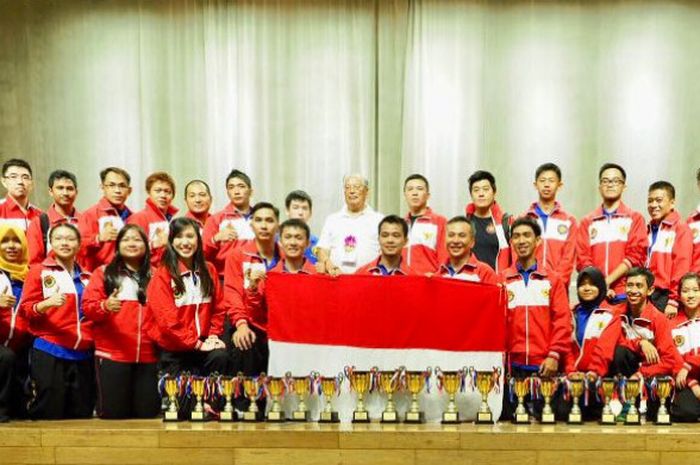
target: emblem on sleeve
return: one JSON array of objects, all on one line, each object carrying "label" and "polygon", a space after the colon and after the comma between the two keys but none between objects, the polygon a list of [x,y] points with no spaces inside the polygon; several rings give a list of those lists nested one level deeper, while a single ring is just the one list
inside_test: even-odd
[{"label": "emblem on sleeve", "polygon": [[685,340],[684,336],[680,335],[677,335],[673,338],[676,345],[678,347],[682,346],[684,344]]}]

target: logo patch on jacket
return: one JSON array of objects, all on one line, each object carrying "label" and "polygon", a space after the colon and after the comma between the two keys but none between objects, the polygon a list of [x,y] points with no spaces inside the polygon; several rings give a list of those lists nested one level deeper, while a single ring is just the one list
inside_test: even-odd
[{"label": "logo patch on jacket", "polygon": [[673,338],[676,346],[679,347],[683,345],[685,341],[685,339],[683,335],[677,335]]},{"label": "logo patch on jacket", "polygon": [[568,233],[569,229],[565,224],[560,224],[557,228],[557,232],[561,235],[565,235]]},{"label": "logo patch on jacket", "polygon": [[45,288],[49,289],[55,286],[56,282],[55,278],[51,275],[46,275],[43,280],[43,284]]}]

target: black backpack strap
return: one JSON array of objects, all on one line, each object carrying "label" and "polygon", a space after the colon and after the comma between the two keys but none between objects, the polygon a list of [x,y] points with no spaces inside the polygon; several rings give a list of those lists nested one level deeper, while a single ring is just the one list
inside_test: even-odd
[{"label": "black backpack strap", "polygon": [[509,214],[505,212],[502,218],[502,226],[504,233],[505,239],[508,244],[510,243],[510,220],[512,219],[512,215]]},{"label": "black backpack strap", "polygon": [[47,213],[42,213],[40,216],[40,222],[43,244],[45,253],[46,253],[47,247],[48,234],[50,226],[49,218]]}]

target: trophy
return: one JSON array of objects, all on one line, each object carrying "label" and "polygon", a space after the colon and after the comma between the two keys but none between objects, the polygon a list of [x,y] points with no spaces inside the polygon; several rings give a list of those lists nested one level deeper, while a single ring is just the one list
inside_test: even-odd
[{"label": "trophy", "polygon": [[511,392],[513,392],[517,398],[518,402],[515,412],[514,411],[513,423],[520,424],[530,424],[529,415],[524,404],[524,398],[527,394],[530,388],[530,378],[513,377],[510,381]]},{"label": "trophy", "polygon": [[286,420],[279,401],[281,396],[285,391],[286,384],[284,379],[277,377],[268,377],[265,378],[265,383],[266,389],[272,400],[272,404],[270,410],[268,411],[266,419],[270,422],[283,422]]},{"label": "trophy", "polygon": [[617,385],[617,380],[613,377],[607,377],[601,379],[600,383],[602,392],[604,399],[604,405],[602,410],[601,421],[601,425],[616,425],[616,420],[615,415],[612,410],[610,404]]},{"label": "trophy", "polygon": [[635,378],[629,378],[624,381],[624,390],[626,402],[629,402],[629,409],[625,419],[625,425],[641,425],[641,420],[639,412],[636,406],[636,398],[639,394],[640,390],[640,380]]},{"label": "trophy", "polygon": [[465,370],[449,371],[442,371],[438,366],[435,371],[438,382],[441,389],[444,388],[448,395],[449,399],[446,411],[442,414],[442,424],[453,424],[460,423],[459,414],[455,401],[456,393],[463,390],[464,386],[465,374]]},{"label": "trophy", "polygon": [[292,377],[292,389],[299,399],[299,403],[296,410],[292,413],[292,420],[304,422],[309,420],[309,412],[305,400],[311,394],[312,379],[309,375],[305,377]]},{"label": "trophy", "polygon": [[197,376],[190,376],[190,386],[192,392],[196,398],[196,402],[193,410],[191,413],[191,421],[195,421],[199,422],[205,420],[205,414],[203,406],[203,399],[205,387],[205,378]]},{"label": "trophy", "polygon": [[655,424],[660,425],[670,425],[671,423],[670,416],[665,404],[666,399],[670,396],[672,388],[672,378],[668,376],[656,378],[656,392],[659,398],[660,404]]},{"label": "trophy", "polygon": [[496,367],[491,371],[476,371],[472,366],[469,370],[473,383],[481,395],[482,399],[480,407],[477,414],[476,424],[491,424],[494,422],[492,413],[488,404],[488,395],[498,384],[501,373],[500,368]]},{"label": "trophy", "polygon": [[353,413],[353,423],[367,423],[370,421],[369,416],[369,412],[365,409],[364,402],[364,396],[370,389],[373,379],[372,373],[369,371],[355,371],[353,367],[346,367],[346,376],[350,382],[351,389],[357,393],[357,402],[356,409]]},{"label": "trophy", "polygon": [[164,389],[169,401],[168,407],[164,414],[164,421],[171,422],[178,421],[178,403],[177,396],[180,389],[180,382],[178,378],[170,375],[166,375],[163,380]]},{"label": "trophy", "polygon": [[237,392],[239,388],[238,384],[239,382],[238,377],[228,377],[220,376],[218,379],[218,385],[221,392],[225,399],[225,405],[219,416],[219,420],[222,422],[231,422],[236,420],[236,415],[232,403],[232,398]]},{"label": "trophy", "polygon": [[[258,377],[244,377],[242,383],[245,396],[250,400],[250,404],[248,410],[243,413],[242,421],[251,422],[263,421],[265,415],[259,409],[257,405],[257,400],[263,395],[263,381],[265,378],[265,374],[263,373]],[[240,379],[243,375],[239,374]]]},{"label": "trophy", "polygon": [[544,404],[540,422],[543,424],[556,424],[555,416],[552,410],[551,404],[551,400],[558,387],[558,382],[556,377],[546,377],[539,380],[539,389],[540,393],[544,399]]},{"label": "trophy", "polygon": [[325,423],[336,423],[339,421],[338,412],[332,410],[331,398],[335,395],[340,395],[340,386],[344,377],[340,372],[337,377],[321,377],[320,380],[321,390],[325,399],[325,407],[321,412],[319,421]]},{"label": "trophy", "polygon": [[432,371],[429,367],[426,371],[404,371],[404,377],[407,388],[411,395],[411,401],[409,409],[406,414],[405,421],[407,423],[424,423],[424,412],[420,411],[418,399],[419,394],[427,384],[427,383]]},{"label": "trophy", "polygon": [[387,402],[385,410],[382,412],[381,423],[398,423],[398,417],[393,399],[393,393],[399,389],[401,372],[397,370],[394,371],[382,371],[378,372],[378,384],[380,388],[387,396]]},{"label": "trophy", "polygon": [[575,374],[572,374],[568,381],[570,393],[572,397],[572,407],[568,417],[567,424],[582,424],[582,413],[579,404],[580,397],[583,393],[584,387],[584,382],[583,375],[579,373]]}]

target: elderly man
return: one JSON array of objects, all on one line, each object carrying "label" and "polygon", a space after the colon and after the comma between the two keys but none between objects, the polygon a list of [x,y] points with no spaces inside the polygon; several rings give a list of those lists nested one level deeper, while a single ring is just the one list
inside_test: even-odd
[{"label": "elderly man", "polygon": [[349,175],[344,178],[343,182],[345,205],[341,210],[330,215],[325,222],[317,246],[317,269],[319,273],[338,274],[351,274],[378,256],[379,252],[378,226],[384,215],[375,211],[366,204],[369,191],[367,179],[360,175]]}]

